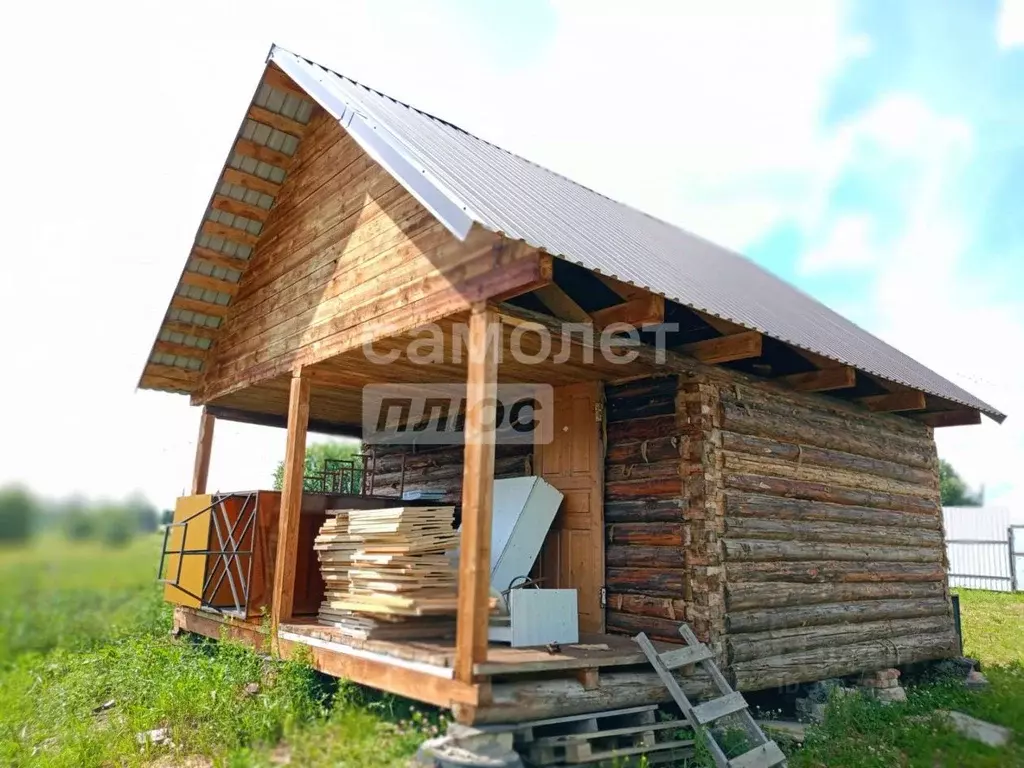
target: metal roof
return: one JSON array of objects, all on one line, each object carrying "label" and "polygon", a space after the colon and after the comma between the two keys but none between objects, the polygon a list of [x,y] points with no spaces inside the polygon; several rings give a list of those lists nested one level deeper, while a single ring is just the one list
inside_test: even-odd
[{"label": "metal roof", "polygon": [[302,87],[455,234],[463,239],[474,222],[592,270],[644,288],[675,301],[882,378],[977,409],[1001,422],[1005,417],[1001,412],[884,342],[745,257],[611,199],[474,136],[457,127],[275,46],[268,57]]}]

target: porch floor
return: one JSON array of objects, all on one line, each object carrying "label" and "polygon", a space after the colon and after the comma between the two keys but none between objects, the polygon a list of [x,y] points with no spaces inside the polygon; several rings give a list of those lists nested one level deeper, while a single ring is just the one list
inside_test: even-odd
[{"label": "porch floor", "polygon": [[[647,660],[631,637],[597,633],[580,633],[580,643],[561,645],[558,652],[551,653],[544,647],[512,648],[504,644],[490,644],[486,661],[475,666],[474,670],[477,675],[492,677],[530,673],[646,664]],[[280,632],[304,638],[309,638],[321,644],[336,645],[439,668],[452,668],[456,652],[454,638],[444,639],[391,641],[354,639],[331,627],[319,624],[315,618],[296,618],[279,626]],[[656,644],[662,650],[673,647],[667,644]]]}]

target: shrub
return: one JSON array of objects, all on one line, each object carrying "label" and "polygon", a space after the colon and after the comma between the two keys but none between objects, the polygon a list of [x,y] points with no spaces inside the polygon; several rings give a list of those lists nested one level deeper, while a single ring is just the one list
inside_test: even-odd
[{"label": "shrub", "polygon": [[36,501],[23,489],[16,487],[0,489],[0,544],[22,543],[28,540],[32,535],[35,518],[38,512]]},{"label": "shrub", "polygon": [[99,537],[104,544],[114,547],[121,547],[129,543],[137,531],[138,523],[137,519],[131,511],[121,508],[110,508],[99,512],[97,521]]}]

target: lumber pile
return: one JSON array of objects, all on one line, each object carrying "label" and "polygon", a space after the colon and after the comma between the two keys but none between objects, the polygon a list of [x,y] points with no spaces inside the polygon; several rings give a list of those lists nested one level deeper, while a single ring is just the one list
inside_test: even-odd
[{"label": "lumber pile", "polygon": [[327,588],[318,618],[321,623],[335,628],[347,636],[360,639],[393,639],[435,637],[453,632],[457,603],[457,571],[446,553],[456,549],[459,534],[452,528],[453,508],[449,506],[331,511],[314,544]]}]

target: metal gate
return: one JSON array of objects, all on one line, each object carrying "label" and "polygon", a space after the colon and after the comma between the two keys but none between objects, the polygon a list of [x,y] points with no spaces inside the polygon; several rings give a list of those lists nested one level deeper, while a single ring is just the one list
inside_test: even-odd
[{"label": "metal gate", "polygon": [[195,511],[187,509],[176,510],[175,519],[165,530],[157,581],[171,587],[193,601],[196,606],[244,617],[248,611],[253,566],[258,506],[256,493],[215,495],[210,497],[211,503]]}]

